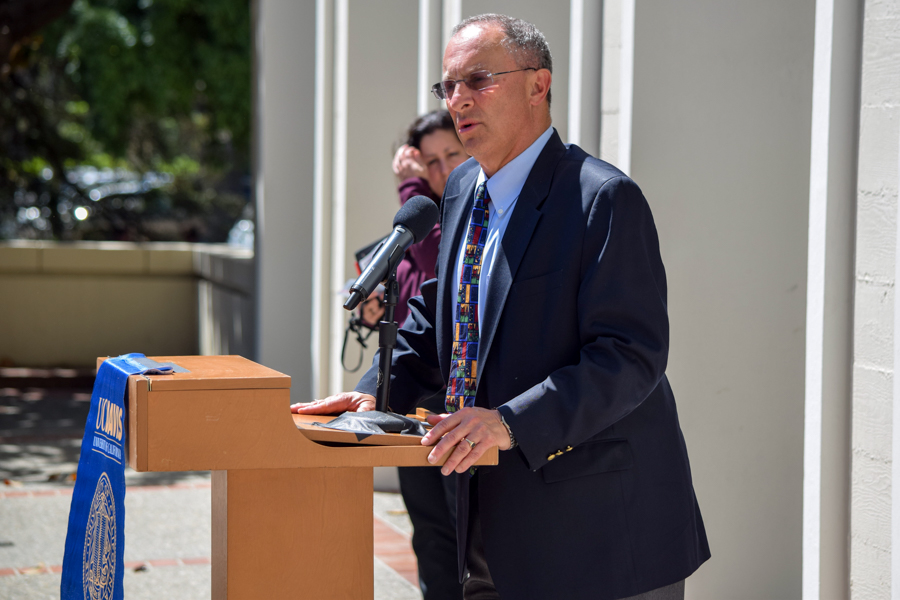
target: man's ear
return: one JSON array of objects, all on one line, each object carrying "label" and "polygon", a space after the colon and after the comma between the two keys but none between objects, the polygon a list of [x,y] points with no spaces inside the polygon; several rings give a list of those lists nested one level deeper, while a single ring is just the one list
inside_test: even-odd
[{"label": "man's ear", "polygon": [[532,73],[532,81],[529,98],[530,103],[535,107],[543,103],[550,89],[552,77],[551,72],[547,69],[540,69]]}]

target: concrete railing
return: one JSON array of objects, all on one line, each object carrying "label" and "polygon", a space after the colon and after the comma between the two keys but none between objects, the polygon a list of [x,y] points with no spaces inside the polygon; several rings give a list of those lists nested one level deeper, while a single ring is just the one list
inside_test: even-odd
[{"label": "concrete railing", "polygon": [[254,269],[253,252],[228,246],[179,243],[132,243],[100,242],[60,243],[17,241],[0,243],[0,366],[44,367],[49,366],[93,367],[96,357],[139,351],[148,355],[237,354],[254,357],[253,303]]}]

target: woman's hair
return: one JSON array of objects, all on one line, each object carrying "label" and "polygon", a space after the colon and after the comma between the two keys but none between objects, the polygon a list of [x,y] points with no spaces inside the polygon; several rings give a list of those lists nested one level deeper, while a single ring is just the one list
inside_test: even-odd
[{"label": "woman's hair", "polygon": [[448,130],[455,133],[455,128],[452,118],[447,110],[436,110],[418,117],[409,128],[407,134],[407,145],[420,149],[420,146],[422,138],[438,130]]}]

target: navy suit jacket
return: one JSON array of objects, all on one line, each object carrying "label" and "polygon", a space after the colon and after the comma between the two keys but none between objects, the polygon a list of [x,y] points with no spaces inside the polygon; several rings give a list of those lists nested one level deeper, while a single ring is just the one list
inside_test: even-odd
[{"label": "navy suit jacket", "polygon": [[[485,554],[500,597],[515,599],[613,599],[634,595],[684,579],[711,555],[694,492],[686,447],[678,421],[674,397],[665,374],[668,349],[666,279],[651,211],[638,186],[614,167],[562,142],[555,131],[534,165],[521,192],[493,267],[486,312],[481,315],[476,405],[500,410],[517,438],[518,448],[500,453],[499,466],[478,468],[478,495]],[[436,279],[422,284],[422,296],[410,300],[410,316],[401,329],[392,364],[391,408],[402,414],[447,385],[452,343],[451,294],[456,293],[455,260],[470,217],[479,165],[471,159],[451,173],[442,203],[442,232]],[[462,571],[467,528],[468,474],[461,475],[458,527]],[[356,389],[375,394],[378,359]]]}]

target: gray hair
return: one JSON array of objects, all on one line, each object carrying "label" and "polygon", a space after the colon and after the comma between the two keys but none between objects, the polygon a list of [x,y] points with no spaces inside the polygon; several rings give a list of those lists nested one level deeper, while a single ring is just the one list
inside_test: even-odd
[{"label": "gray hair", "polygon": [[[521,68],[532,67],[549,70],[552,74],[552,58],[549,47],[542,32],[532,24],[523,20],[499,14],[487,13],[466,18],[453,28],[451,37],[470,25],[494,25],[499,27],[504,33],[503,45],[513,54],[516,64]],[[551,96],[548,89],[547,100],[549,107]]]}]

